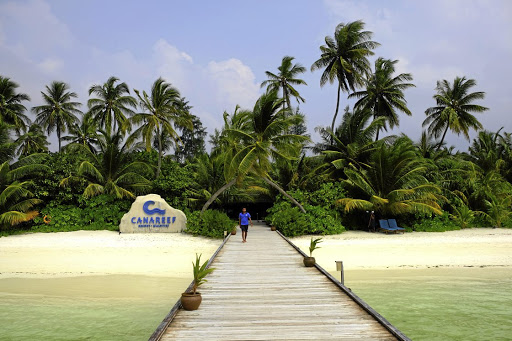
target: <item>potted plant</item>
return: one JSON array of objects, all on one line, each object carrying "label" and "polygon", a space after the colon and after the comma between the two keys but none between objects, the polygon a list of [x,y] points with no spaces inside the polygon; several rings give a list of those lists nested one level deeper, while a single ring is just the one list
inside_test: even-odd
[{"label": "potted plant", "polygon": [[310,256],[308,257],[304,257],[303,261],[305,266],[308,267],[312,267],[314,266],[316,262],[314,257],[312,257],[312,255],[313,251],[320,248],[321,247],[317,246],[318,244],[322,242],[322,238],[319,238],[315,239],[311,238],[309,249],[310,253]]},{"label": "potted plant", "polygon": [[236,235],[237,231],[237,229],[238,225],[235,225],[232,230],[231,233],[231,235]]},{"label": "potted plant", "polygon": [[208,281],[205,278],[207,275],[215,270],[214,268],[206,268],[208,261],[204,262],[201,266],[200,261],[201,255],[196,255],[196,261],[192,263],[193,267],[193,277],[194,275],[192,291],[188,292],[182,293],[181,300],[181,304],[184,310],[197,310],[202,300],[201,292],[197,292],[197,288]]},{"label": "potted plant", "polygon": [[271,231],[276,231],[276,227],[275,224],[274,219],[272,216],[270,224],[271,226]]}]

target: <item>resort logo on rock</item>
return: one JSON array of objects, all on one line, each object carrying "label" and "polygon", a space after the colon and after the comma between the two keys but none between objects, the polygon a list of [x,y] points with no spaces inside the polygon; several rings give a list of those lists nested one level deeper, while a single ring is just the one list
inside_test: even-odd
[{"label": "resort logo on rock", "polygon": [[147,200],[143,205],[143,212],[149,216],[137,217],[131,217],[131,224],[137,224],[139,228],[152,227],[156,228],[165,227],[169,227],[170,224],[174,224],[176,220],[176,216],[167,216],[159,217],[161,216],[151,217],[147,217],[153,215],[165,215],[166,210],[164,210],[157,208],[150,209],[149,206],[154,205],[155,201],[151,200]]},{"label": "resort logo on rock", "polygon": [[137,197],[129,212],[124,215],[121,221],[120,227],[120,231],[125,233],[152,232],[180,232],[186,227],[186,216],[182,211],[175,209],[168,205],[165,200],[158,195],[154,194]]}]

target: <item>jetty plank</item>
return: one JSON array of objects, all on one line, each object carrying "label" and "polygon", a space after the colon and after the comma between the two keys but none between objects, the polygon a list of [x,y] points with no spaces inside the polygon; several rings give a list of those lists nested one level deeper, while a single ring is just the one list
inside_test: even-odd
[{"label": "jetty plank", "polygon": [[207,277],[208,282],[200,288],[203,298],[200,308],[195,311],[186,311],[175,307],[149,340],[315,340],[410,340],[348,289],[343,286],[319,266],[307,268],[303,264],[303,253],[292,243],[281,235],[260,224],[256,225],[248,230],[248,243],[242,243],[240,236],[231,236],[216,253],[211,265],[217,269]]}]

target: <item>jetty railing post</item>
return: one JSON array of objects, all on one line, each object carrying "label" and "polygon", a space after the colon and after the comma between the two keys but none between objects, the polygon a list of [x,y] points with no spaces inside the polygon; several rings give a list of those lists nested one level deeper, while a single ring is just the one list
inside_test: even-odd
[{"label": "jetty railing post", "polygon": [[341,284],[344,285],[344,272],[343,261],[335,261],[336,263],[336,267],[337,271],[341,271]]}]

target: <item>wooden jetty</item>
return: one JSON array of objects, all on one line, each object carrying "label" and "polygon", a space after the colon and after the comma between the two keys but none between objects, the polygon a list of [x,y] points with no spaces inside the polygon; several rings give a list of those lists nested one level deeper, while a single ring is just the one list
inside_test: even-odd
[{"label": "wooden jetty", "polygon": [[210,263],[216,270],[207,277],[208,282],[200,288],[203,298],[200,308],[194,312],[181,309],[179,300],[151,337],[149,341],[170,340],[375,340],[409,340],[408,338],[320,266],[306,268],[303,264],[304,253],[285,237],[260,224],[256,224],[249,229],[247,243],[242,243],[240,235],[228,237],[210,259]]}]

